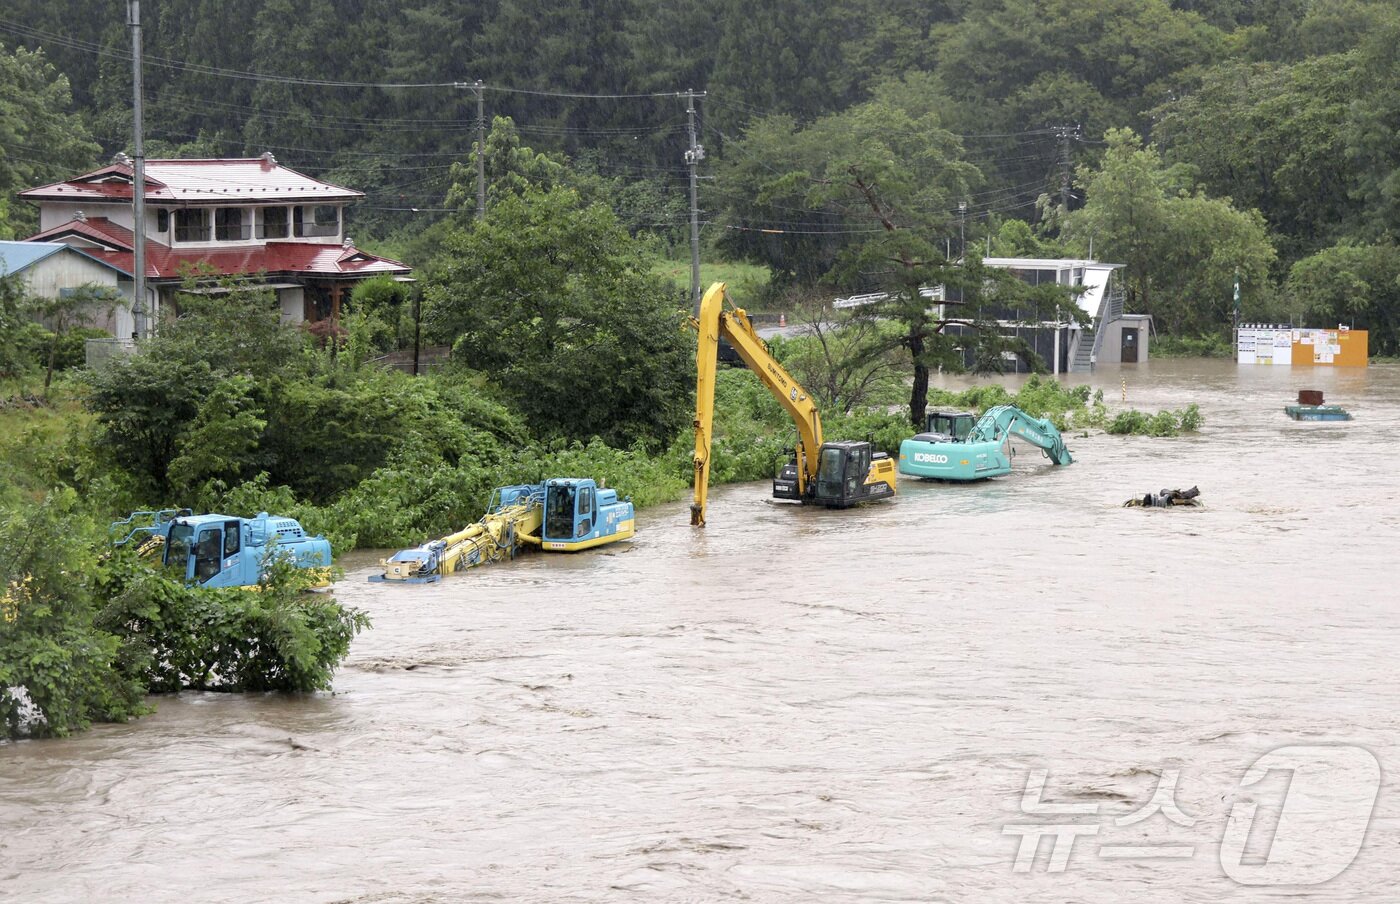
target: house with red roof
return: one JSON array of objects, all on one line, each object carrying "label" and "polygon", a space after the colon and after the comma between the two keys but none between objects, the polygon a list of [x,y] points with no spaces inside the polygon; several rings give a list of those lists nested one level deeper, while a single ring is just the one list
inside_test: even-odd
[{"label": "house with red roof", "polygon": [[[221,277],[248,276],[276,292],[285,322],[334,320],[356,282],[380,275],[408,281],[411,267],[358,249],[345,233],[345,208],[363,196],[361,192],[324,182],[279,164],[269,152],[252,159],[156,159],[145,161],[144,174],[147,309],[157,315],[171,308],[177,291],[188,291],[187,282],[194,275],[196,292],[218,292]],[[66,181],[24,190],[17,197],[39,206],[40,231],[25,241],[67,245],[118,273],[117,288],[129,301],[133,290],[134,248],[133,166],[122,154],[110,165]],[[131,320],[129,307],[118,320],[120,337]]]}]

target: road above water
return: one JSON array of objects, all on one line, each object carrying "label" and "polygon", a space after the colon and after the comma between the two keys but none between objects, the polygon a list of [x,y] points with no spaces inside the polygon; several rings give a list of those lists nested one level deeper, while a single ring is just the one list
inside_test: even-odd
[{"label": "road above water", "polygon": [[[1110,402],[1154,410],[1198,402],[1208,422],[1199,436],[1174,439],[1071,437],[1076,464],[1054,470],[1027,446],[1012,477],[974,486],[902,484],[897,502],[840,513],[771,504],[762,484],[719,488],[703,533],[689,527],[684,502],[642,511],[635,543],[572,556],[537,555],[428,586],[369,585],[363,556],[336,592],[374,617],[327,694],[304,698],[191,694],[159,699],[156,715],[65,740],[0,746],[0,899],[19,901],[399,902],[644,900],[1090,902],[1276,900],[1298,889],[1240,886],[1221,869],[1219,848],[1247,766],[1281,745],[1361,745],[1387,769],[1366,842],[1348,871],[1305,892],[1318,901],[1384,901],[1400,879],[1394,773],[1400,770],[1400,614],[1395,547],[1400,531],[1400,471],[1394,466],[1393,427],[1400,422],[1400,367],[1376,365],[1365,371],[1239,368],[1228,362],[1162,361],[1068,380],[1101,386]],[[1076,840],[1064,872],[1050,872],[1048,837],[1028,873],[1013,869],[1020,841],[1005,825],[1097,824]],[[1357,415],[1351,424],[1294,424],[1281,411],[1301,388],[1320,388]],[[1168,512],[1121,509],[1126,497],[1198,483],[1206,508]],[[1160,813],[1124,826],[1174,769],[1181,824]],[[1046,771],[1043,799],[1084,808],[1076,816],[1023,813],[1023,794],[1035,770]],[[1290,826],[1291,842],[1325,851],[1336,827],[1319,820]],[[1172,844],[1189,852],[1174,859],[1110,857],[1106,846]],[[1270,789],[1251,791],[1264,813]]]}]

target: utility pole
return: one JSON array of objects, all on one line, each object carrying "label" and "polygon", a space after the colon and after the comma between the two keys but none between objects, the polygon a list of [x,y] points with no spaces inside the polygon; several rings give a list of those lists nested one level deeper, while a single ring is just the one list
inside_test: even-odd
[{"label": "utility pole", "polygon": [[413,302],[414,335],[413,346],[413,376],[419,376],[420,360],[421,328],[421,291],[415,288]]},{"label": "utility pole", "polygon": [[1061,210],[1062,215],[1068,213],[1071,193],[1071,166],[1072,162],[1070,141],[1081,139],[1080,127],[1077,123],[1074,127],[1060,126],[1056,130],[1060,145],[1061,186],[1060,190]]},{"label": "utility pole", "polygon": [[[700,262],[697,175],[698,163],[704,159],[704,149],[697,139],[695,99],[696,93],[689,88],[686,93],[689,136],[689,146],[684,155],[684,159],[689,171],[690,209],[690,237],[692,262],[691,287],[691,297],[693,312],[698,317],[700,300]],[[702,92],[699,96],[704,97],[706,93]]]},{"label": "utility pole", "polygon": [[134,249],[133,272],[133,300],[132,307],[134,338],[138,340],[147,338],[144,170],[142,41],[139,0],[128,0],[128,25],[131,29],[133,69],[133,131],[134,135],[133,186],[133,229]]},{"label": "utility pole", "polygon": [[484,99],[483,84],[481,80],[477,80],[474,85],[477,107],[477,220],[483,219],[485,215],[485,172],[484,159],[486,147],[485,132]]},{"label": "utility pole", "polygon": [[961,201],[958,206],[959,212],[960,240],[960,257],[964,266],[966,255],[965,233],[966,219],[968,205],[967,201]]}]

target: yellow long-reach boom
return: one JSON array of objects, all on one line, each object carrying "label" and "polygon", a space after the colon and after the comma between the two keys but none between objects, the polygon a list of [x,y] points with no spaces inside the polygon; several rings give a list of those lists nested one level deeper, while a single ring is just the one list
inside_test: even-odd
[{"label": "yellow long-reach boom", "polygon": [[869,442],[852,441],[824,443],[819,410],[807,393],[770,353],[743,309],[725,310],[726,284],[716,282],[704,293],[695,325],[698,331],[694,469],[695,475],[691,524],[704,527],[709,479],[718,348],[721,337],[726,340],[792,418],[799,434],[793,457],[773,483],[773,496],[834,507],[845,507],[894,495],[896,481],[894,461],[883,453],[874,453]]}]

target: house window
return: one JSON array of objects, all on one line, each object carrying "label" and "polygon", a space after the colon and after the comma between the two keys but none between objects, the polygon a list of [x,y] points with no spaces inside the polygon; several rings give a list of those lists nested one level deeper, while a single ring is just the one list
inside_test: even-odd
[{"label": "house window", "polygon": [[267,207],[258,209],[258,238],[265,239],[278,239],[287,238],[289,234],[288,212],[286,207]]},{"label": "house window", "polygon": [[294,234],[298,237],[332,237],[339,235],[339,208],[332,205],[303,205],[294,208]]},{"label": "house window", "polygon": [[247,212],[242,208],[217,208],[214,215],[215,237],[217,241],[245,241],[251,236],[251,225],[244,222],[248,219]]},{"label": "house window", "polygon": [[170,215],[168,210],[162,209],[157,210],[157,232],[163,234],[169,232],[170,222]]},{"label": "house window", "polygon": [[179,242],[204,242],[210,240],[210,218],[208,209],[200,208],[186,208],[175,211],[175,239]]}]

